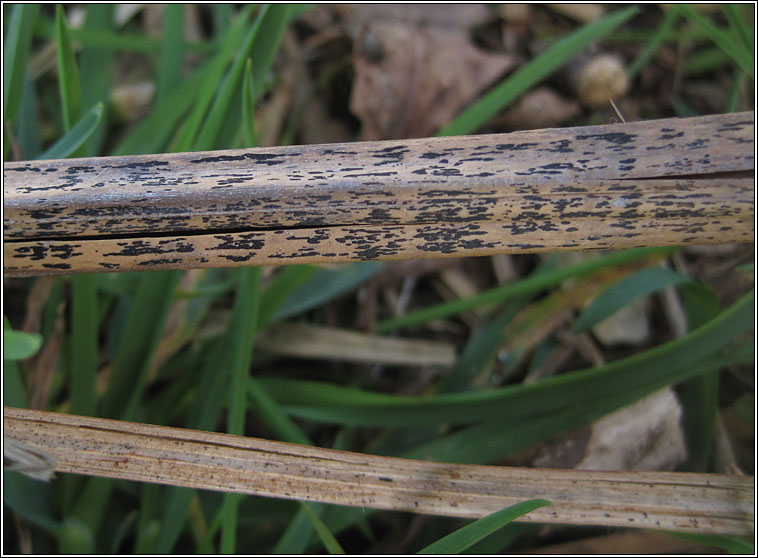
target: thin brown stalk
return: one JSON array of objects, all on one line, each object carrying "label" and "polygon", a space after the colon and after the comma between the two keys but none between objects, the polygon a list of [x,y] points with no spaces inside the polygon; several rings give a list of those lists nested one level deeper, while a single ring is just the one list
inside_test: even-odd
[{"label": "thin brown stalk", "polygon": [[188,153],[4,163],[5,276],[65,273],[422,258],[754,241],[754,112],[488,135]]},{"label": "thin brown stalk", "polygon": [[651,528],[702,533],[748,534],[754,530],[754,477],[662,472],[551,470],[453,464],[374,456],[231,435],[5,407],[5,435],[47,453],[57,461],[57,471],[240,493],[418,513],[478,518],[523,500],[542,498],[550,500],[552,505],[527,514],[523,521]]}]

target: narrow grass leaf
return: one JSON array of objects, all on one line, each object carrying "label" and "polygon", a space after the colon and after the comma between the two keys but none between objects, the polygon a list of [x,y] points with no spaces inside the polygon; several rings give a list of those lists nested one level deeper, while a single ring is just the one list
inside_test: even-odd
[{"label": "narrow grass leaf", "polygon": [[178,271],[144,273],[141,277],[137,292],[126,321],[125,333],[121,340],[112,369],[107,390],[103,398],[101,411],[102,417],[128,419],[140,399],[143,390],[147,372],[152,354],[159,341],[174,290],[182,272]]},{"label": "narrow grass leaf", "polygon": [[258,327],[261,328],[267,325],[271,322],[272,318],[292,292],[307,281],[319,270],[318,266],[306,264],[298,264],[280,268],[269,285],[267,287],[262,298],[259,314],[259,322]]},{"label": "narrow grass leaf", "polygon": [[86,524],[85,524],[75,516],[68,516],[64,520],[58,533],[59,549],[60,554],[78,555],[95,554],[95,543],[93,533]]},{"label": "narrow grass leaf", "polygon": [[80,120],[83,113],[81,88],[76,60],[68,31],[62,6],[57,4],[56,10],[57,45],[58,61],[58,75],[65,132],[69,130]]},{"label": "narrow grass leaf", "polygon": [[724,112],[727,113],[737,112],[741,106],[744,77],[744,73],[738,68],[737,68],[734,75],[730,92]]},{"label": "narrow grass leaf", "polygon": [[472,383],[494,357],[503,344],[503,333],[506,326],[514,316],[515,310],[512,306],[499,313],[493,319],[479,327],[473,332],[454,367],[444,378],[439,388],[440,393],[454,393],[471,389]]},{"label": "narrow grass leaf", "polygon": [[[112,51],[120,51],[147,55],[159,53],[161,48],[161,40],[142,34],[125,31],[117,31],[101,27],[91,28],[86,24],[83,28],[69,29],[70,38],[85,47],[101,50]],[[38,37],[49,39],[55,38],[56,34],[55,24],[41,17],[35,25],[35,32]],[[186,42],[186,49],[193,52],[212,54],[216,47],[212,41],[200,41]]]},{"label": "narrow grass leaf", "polygon": [[140,496],[140,503],[134,547],[134,554],[152,554],[154,551],[155,538],[156,534],[153,527],[157,522],[155,518],[157,513],[159,492],[163,487],[155,484],[145,484],[142,488]]},{"label": "narrow grass leaf", "polygon": [[274,58],[284,31],[288,22],[289,12],[289,6],[282,4],[264,6],[256,19],[219,91],[207,118],[203,129],[194,145],[194,149],[199,151],[211,149],[216,145],[221,129],[226,120],[228,111],[235,93],[238,89],[247,58],[254,55],[253,71],[253,82],[256,86],[261,83]]},{"label": "narrow grass leaf", "polygon": [[206,79],[196,85],[192,93],[196,99],[192,107],[192,111],[186,119],[172,149],[179,152],[191,150],[196,142],[201,126],[216,93],[219,84],[222,80],[228,65],[233,59],[239,48],[239,44],[244,40],[245,32],[249,26],[248,22],[253,6],[248,6],[239,14],[226,35],[217,55],[208,63]]},{"label": "narrow grass leaf", "polygon": [[593,327],[625,306],[644,296],[655,292],[669,286],[691,281],[690,278],[668,268],[655,266],[635,272],[627,276],[598,294],[589,305],[585,308],[576,321],[574,327],[574,332],[583,332]]},{"label": "narrow grass leaf", "polygon": [[546,500],[537,499],[521,502],[477,520],[465,526],[420,550],[417,554],[456,554],[460,553],[509,523],[537,509],[552,504]]},{"label": "narrow grass leaf", "polygon": [[184,4],[166,4],[164,8],[160,58],[158,63],[157,78],[156,104],[160,104],[165,101],[172,92],[177,89],[182,80],[182,72],[184,53]]},{"label": "narrow grass leaf", "polygon": [[254,91],[254,87],[252,83],[252,61],[248,58],[245,68],[245,72],[243,80],[242,101],[242,123],[244,143],[246,147],[252,147],[258,144],[254,128],[254,106],[255,102]]},{"label": "narrow grass leaf", "polygon": [[100,123],[103,117],[104,107],[102,103],[99,103],[91,109],[67,132],[54,144],[37,158],[44,160],[47,159],[61,159],[73,155],[90,139]]},{"label": "narrow grass leaf", "polygon": [[[211,430],[215,428],[225,401],[228,401],[228,392],[231,379],[233,332],[239,329],[247,318],[243,313],[244,305],[236,304],[227,329],[227,334],[213,341],[210,348],[206,350],[207,358],[203,363],[199,379],[196,386],[196,395],[192,406],[187,417],[187,427],[200,430]],[[161,529],[156,542],[155,552],[159,554],[171,553],[186,522],[189,506],[195,490],[177,487],[169,487],[166,492],[161,519]],[[231,275],[237,277],[238,290],[237,297],[241,296],[242,282],[245,269],[233,270]]]},{"label": "narrow grass leaf", "polygon": [[516,523],[511,523],[462,552],[461,554],[484,555],[502,554],[521,536],[534,531],[540,528],[540,524]]},{"label": "narrow grass leaf", "polygon": [[17,4],[12,7],[11,15],[5,30],[3,81],[4,122],[11,122],[12,127],[15,123],[21,101],[27,67],[27,61],[31,47],[33,35],[33,31],[39,10],[39,4]]},{"label": "narrow grass leaf", "polygon": [[21,102],[18,113],[17,140],[21,150],[22,158],[29,160],[37,159],[42,151],[43,144],[39,120],[38,101],[37,87],[32,79],[27,75],[24,81],[24,85]]},{"label": "narrow grass leaf", "polygon": [[754,55],[749,51],[738,44],[727,34],[713,24],[707,19],[692,8],[685,4],[681,4],[679,8],[680,13],[699,26],[708,37],[720,48],[726,52],[743,71],[752,78],[754,78]]},{"label": "narrow grass leaf", "polygon": [[614,393],[633,392],[651,392],[694,375],[695,365],[755,325],[752,318],[753,291],[714,319],[683,337],[630,357],[599,367],[587,369],[545,379],[535,384],[510,386],[491,390],[418,397],[373,393],[319,382],[276,378],[258,378],[271,395],[292,413],[303,418],[351,425],[406,426],[429,424],[462,424],[485,420],[498,420],[500,425],[517,420],[521,425],[530,419],[576,407],[580,408]]},{"label": "narrow grass leaf", "polygon": [[96,275],[85,274],[74,277],[72,281],[71,338],[70,355],[71,387],[71,401],[70,412],[74,414],[92,416],[96,405],[95,384],[98,360],[98,325]]},{"label": "narrow grass leaf", "polygon": [[3,469],[3,504],[25,519],[56,537],[60,529],[60,525],[54,516],[50,504],[50,484],[34,480],[18,472]]},{"label": "narrow grass leaf", "polygon": [[[115,54],[112,50],[83,45],[80,54],[80,80],[82,91],[82,99],[83,109],[87,111],[99,103],[103,103],[103,115],[101,121],[87,142],[83,151],[86,156],[101,156],[106,130],[105,123],[107,119],[112,84]],[[114,27],[114,16],[115,6],[111,4],[88,4],[86,8],[86,15],[84,27],[88,29],[99,29],[112,31]]]},{"label": "narrow grass leaf", "polygon": [[555,285],[569,278],[584,276],[605,268],[620,265],[643,258],[661,256],[672,253],[676,249],[666,248],[638,248],[611,253],[571,266],[531,276],[525,279],[481,292],[473,296],[438,305],[379,322],[376,331],[383,332],[418,324],[431,320],[442,318],[481,306],[497,303],[515,297],[524,296]]},{"label": "narrow grass leaf", "polygon": [[[253,344],[258,318],[258,311],[260,296],[260,281],[261,271],[259,267],[243,268],[241,275],[241,282],[235,310],[241,318],[234,329],[229,332],[232,355],[231,367],[232,381],[229,383],[227,433],[243,436],[246,411],[246,383],[249,377],[253,351]],[[225,554],[233,554],[236,547],[238,507],[242,495],[229,493],[224,495],[223,510],[223,519],[221,527],[221,552]]]},{"label": "narrow grass leaf", "polygon": [[299,502],[302,508],[310,521],[324,546],[330,554],[345,554],[345,552],[329,529],[325,524],[313,510],[308,502]]},{"label": "narrow grass leaf", "polygon": [[198,69],[161,104],[156,106],[148,116],[144,118],[114,150],[113,155],[120,155],[163,152],[167,150],[167,144],[187,112],[192,109],[191,113],[184,121],[180,139],[174,149],[188,152],[195,137],[195,133],[201,122],[208,105],[228,63],[232,59],[246,28],[247,22],[252,6],[246,6],[235,21],[228,33],[224,38],[218,53]]},{"label": "narrow grass leaf", "polygon": [[694,76],[701,76],[722,68],[730,66],[732,62],[731,58],[721,49],[717,47],[711,47],[698,50],[687,57],[683,67],[683,74],[689,77]]},{"label": "narrow grass leaf", "polygon": [[[682,405],[683,413],[681,422],[684,433],[687,450],[686,470],[705,472],[709,463],[714,437],[718,408],[718,370],[712,370],[683,382],[679,392],[679,398]],[[705,324],[718,315],[718,300],[715,293],[703,283],[692,282],[682,286],[680,290],[680,298],[685,311],[688,331],[693,330]]]},{"label": "narrow grass leaf", "polygon": [[306,311],[322,305],[331,300],[348,293],[380,271],[384,266],[385,262],[362,262],[347,265],[338,269],[321,269],[291,293],[290,295],[274,313],[271,321],[276,321],[300,314]]},{"label": "narrow grass leaf", "polygon": [[676,5],[672,5],[666,13],[664,18],[650,39],[644,42],[645,46],[635,58],[628,66],[626,70],[628,76],[630,80],[636,78],[640,72],[649,62],[659,49],[670,33],[680,16]]},{"label": "narrow grass leaf", "polygon": [[548,50],[507,78],[449,124],[442,128],[437,135],[444,136],[471,134],[489,119],[533,86],[548,76],[593,42],[603,38],[638,13],[638,8],[630,7],[613,13],[584,26],[552,45]]},{"label": "narrow grass leaf", "polygon": [[28,400],[18,364],[14,361],[4,358],[3,363],[3,405],[6,406],[21,408],[28,408]]},{"label": "narrow grass leaf", "polygon": [[733,34],[741,41],[743,47],[750,51],[754,51],[754,29],[747,24],[747,19],[740,14],[738,10],[738,6],[734,4],[722,4],[722,10],[726,16]]}]

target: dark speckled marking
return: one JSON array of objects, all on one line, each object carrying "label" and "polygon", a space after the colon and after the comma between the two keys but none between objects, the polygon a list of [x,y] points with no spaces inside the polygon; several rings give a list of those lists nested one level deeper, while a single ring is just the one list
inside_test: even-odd
[{"label": "dark speckled marking", "polygon": [[752,115],[745,114],[494,135],[220,152],[56,161],[53,167],[42,161],[5,164],[4,226],[7,273],[54,272],[41,265],[67,263],[69,271],[170,268],[346,259],[389,259],[571,248],[595,248],[681,242],[684,236],[695,241],[749,241],[753,239],[754,183],[729,171],[750,171],[754,168]]}]

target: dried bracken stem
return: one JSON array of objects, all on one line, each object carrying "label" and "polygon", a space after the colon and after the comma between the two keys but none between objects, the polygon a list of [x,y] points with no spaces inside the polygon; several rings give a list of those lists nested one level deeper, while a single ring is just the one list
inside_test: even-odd
[{"label": "dried bracken stem", "polygon": [[421,258],[646,246],[754,241],[754,112],[490,135],[141,156],[4,163],[5,274],[11,276],[63,273]]},{"label": "dried bracken stem", "polygon": [[250,494],[374,508],[463,517],[480,517],[529,498],[550,499],[554,505],[531,512],[524,521],[652,528],[703,533],[748,534],[754,531],[754,477],[662,472],[621,472],[533,469],[451,464],[381,457],[229,435],[5,407],[4,411],[6,435],[49,454],[57,460],[57,471]]}]

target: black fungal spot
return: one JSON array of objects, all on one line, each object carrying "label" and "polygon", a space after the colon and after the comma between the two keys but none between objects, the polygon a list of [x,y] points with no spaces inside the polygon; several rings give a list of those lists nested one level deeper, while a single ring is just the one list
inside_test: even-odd
[{"label": "black fungal spot", "polygon": [[496,149],[503,151],[521,151],[530,149],[535,147],[539,145],[538,143],[522,143],[518,144],[509,143],[505,144],[500,144],[496,145]]},{"label": "black fungal spot", "polygon": [[582,135],[577,136],[577,140],[596,139],[610,143],[617,146],[625,145],[625,144],[633,142],[637,135],[618,132],[613,132],[613,133]]},{"label": "black fungal spot", "polygon": [[148,161],[146,162],[135,162],[119,166],[115,166],[111,168],[118,169],[145,169],[158,167],[165,166],[169,165],[168,161]]},{"label": "black fungal spot", "polygon": [[571,141],[567,139],[552,141],[548,144],[552,147],[543,151],[549,152],[560,153],[569,153],[574,151],[570,147]]},{"label": "black fungal spot", "polygon": [[16,258],[28,258],[33,261],[44,260],[47,253],[47,247],[38,245],[30,246],[20,247],[16,249],[16,252],[13,257]]},{"label": "black fungal spot", "polygon": [[158,259],[142,261],[137,264],[139,266],[160,266],[174,264],[179,263],[183,260],[177,258],[175,259]]},{"label": "black fungal spot", "polygon": [[214,156],[190,160],[191,163],[196,163],[230,162],[247,160],[252,161],[258,164],[263,164],[270,166],[282,164],[285,162],[282,158],[302,155],[298,153],[247,153],[239,155],[226,155]]},{"label": "black fungal spot", "polygon": [[411,151],[404,146],[400,145],[401,146],[394,146],[385,148],[371,155],[374,158],[383,159],[385,160],[373,164],[375,166],[379,166],[387,164],[398,163],[402,162],[405,153]]}]

